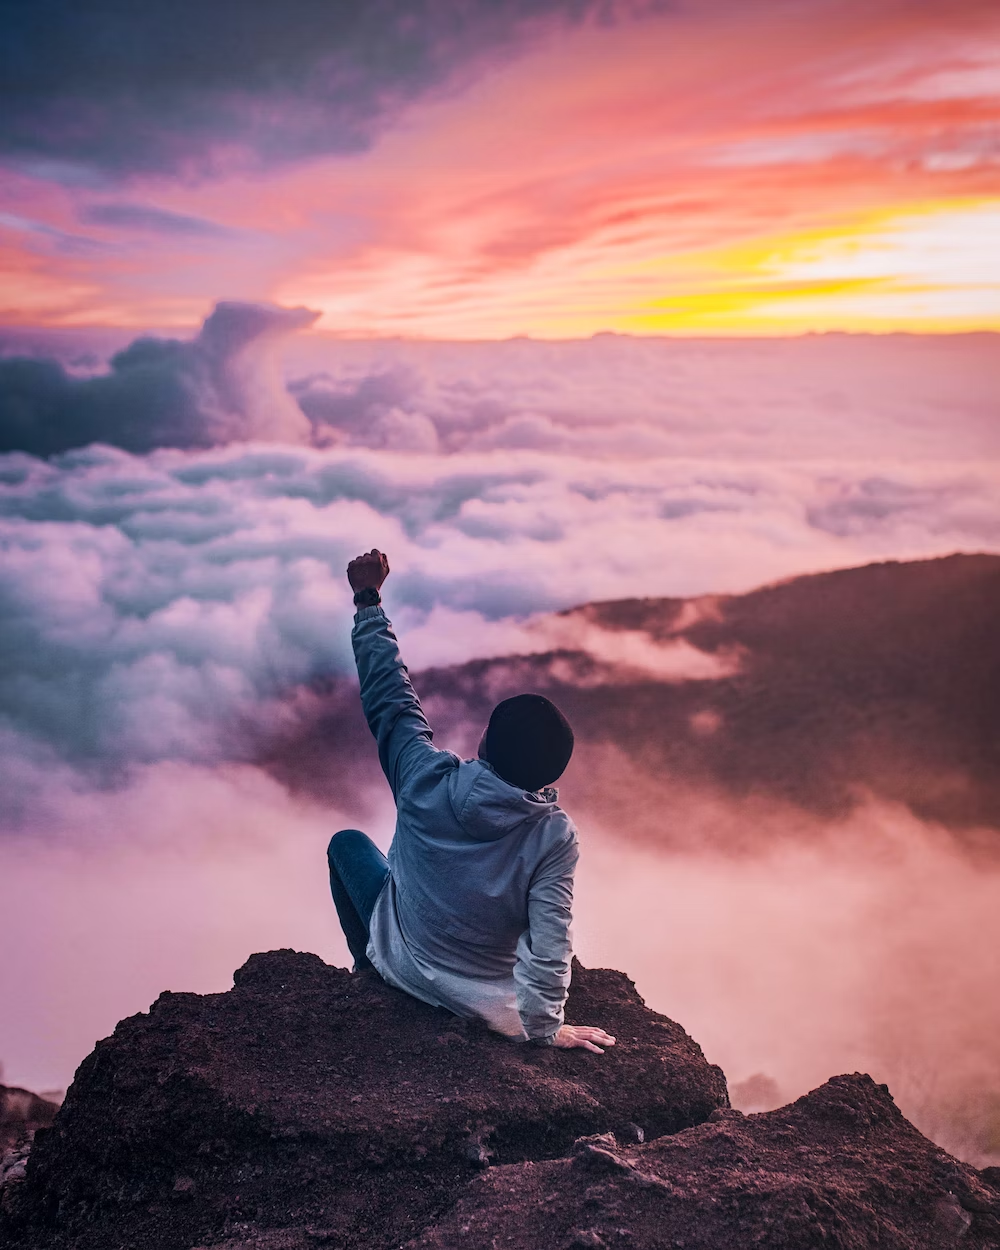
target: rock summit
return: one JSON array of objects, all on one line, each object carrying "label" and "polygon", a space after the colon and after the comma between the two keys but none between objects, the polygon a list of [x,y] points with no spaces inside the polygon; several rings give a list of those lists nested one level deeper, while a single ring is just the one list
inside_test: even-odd
[{"label": "rock summit", "polygon": [[860,1075],[837,1077],[785,1109],[748,1117],[729,1109],[725,1078],[679,1025],[646,1008],[631,982],[619,972],[575,967],[566,1018],[573,1023],[599,1023],[619,1041],[603,1055],[523,1046],[390,989],[373,973],[350,974],[308,954],[278,951],[250,957],[226,994],[163,994],[148,1012],[127,1019],[85,1059],[51,1128],[39,1128],[25,1171],[0,1188],[0,1245],[11,1250],[302,1250],[313,1247],[508,1250],[593,1248],[878,1247],[1000,1247],[1000,1169],[978,1172],[935,1147],[901,1116],[885,1088]]}]

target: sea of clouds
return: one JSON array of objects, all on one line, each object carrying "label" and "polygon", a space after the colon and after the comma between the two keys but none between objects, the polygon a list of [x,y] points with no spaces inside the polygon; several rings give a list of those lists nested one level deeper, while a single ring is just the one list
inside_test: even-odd
[{"label": "sea of clouds", "polygon": [[[353,343],[305,334],[277,355],[283,335],[312,321],[302,312],[223,304],[193,341],[145,337],[105,362],[86,357],[85,335],[31,345],[10,334],[0,354],[0,829],[0,950],[0,1050],[10,1079],[40,1088],[64,1084],[95,1038],[164,989],[220,989],[251,950],[292,945],[346,960],[327,895],[322,852],[330,832],[363,820],[386,846],[393,816],[381,792],[359,807],[348,777],[326,805],[289,792],[257,766],[263,741],[280,736],[296,690],[353,677],[347,559],[375,545],[391,555],[386,601],[412,669],[570,645],[665,681],[710,678],[737,660],[546,618],[551,611],[602,598],[738,592],[781,577],[878,560],[1000,549],[999,358],[992,335],[692,342],[601,337],[587,342],[471,344]],[[807,820],[791,809],[768,813],[757,860],[644,851],[576,813],[586,842],[577,921],[583,958],[629,968],[653,1003],[681,1020],[738,1082],[761,1070],[789,1097],[843,1067],[869,1067],[896,1086],[942,1141],[982,1159],[989,1131],[954,1112],[970,1087],[926,1097],[948,1054],[963,1053],[997,1092],[1000,1077],[981,1056],[1000,1022],[982,1005],[983,949],[1000,949],[998,880],[991,866],[963,861],[949,841],[903,812],[867,809],[806,851],[774,848],[766,823]],[[663,819],[704,820],[719,800],[690,795]],[[928,1023],[927,996],[950,1005],[951,1032]],[[737,804],[717,818],[745,820]]]}]

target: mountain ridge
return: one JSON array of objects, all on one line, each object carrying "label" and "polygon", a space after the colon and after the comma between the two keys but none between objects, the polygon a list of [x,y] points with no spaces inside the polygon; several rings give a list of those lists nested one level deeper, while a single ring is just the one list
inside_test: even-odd
[{"label": "mountain ridge", "polygon": [[[736,798],[765,794],[829,818],[849,812],[861,788],[955,829],[1000,825],[1000,656],[993,637],[1000,604],[1000,556],[955,556],[921,563],[887,563],[788,580],[744,595],[707,597],[713,609],[678,628],[678,617],[707,599],[623,601],[584,606],[566,615],[612,630],[643,630],[655,640],[678,638],[709,654],[738,650],[742,663],[733,676],[683,682],[636,681],[604,664],[601,684],[561,680],[545,659],[520,662],[514,681],[502,682],[503,660],[482,662],[477,684],[499,698],[530,677],[564,707],[585,742],[604,739],[643,761],[645,772],[721,789]],[[420,676],[421,683],[448,701],[450,678],[437,672]]]},{"label": "mountain ridge", "polygon": [[[1000,556],[981,553],[907,562],[890,561],[787,579],[744,594],[615,600],[584,604],[555,615],[562,638],[548,650],[415,670],[412,678],[440,743],[471,756],[496,701],[524,690],[537,690],[561,705],[574,727],[578,750],[559,788],[569,810],[635,839],[667,846],[676,837],[658,817],[681,794],[707,794],[727,802],[803,813],[802,827],[843,818],[870,798],[901,806],[989,853],[1000,846],[1000,651],[994,639],[1000,613]],[[366,796],[382,783],[353,681],[322,678],[287,693],[288,714],[280,732],[249,744],[251,758],[291,789],[365,810]],[[736,669],[716,677],[659,675],[608,660],[617,635],[644,635],[653,645],[681,643],[707,658],[735,657]],[[624,780],[647,799],[632,805],[625,831],[615,798]],[[600,656],[589,653],[587,631],[596,627],[605,634]]]}]

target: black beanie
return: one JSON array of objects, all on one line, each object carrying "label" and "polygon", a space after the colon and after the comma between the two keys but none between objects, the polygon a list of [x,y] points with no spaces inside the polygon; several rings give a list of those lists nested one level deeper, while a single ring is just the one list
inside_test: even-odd
[{"label": "black beanie", "polygon": [[536,694],[521,694],[500,702],[493,710],[486,733],[485,757],[499,775],[507,782],[527,791],[536,791],[556,781],[563,773],[572,754],[574,743],[573,731],[562,712],[546,697]]}]

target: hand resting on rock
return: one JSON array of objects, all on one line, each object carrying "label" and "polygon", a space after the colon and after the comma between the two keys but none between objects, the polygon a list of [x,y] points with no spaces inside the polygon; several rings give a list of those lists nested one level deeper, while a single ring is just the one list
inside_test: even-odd
[{"label": "hand resting on rock", "polygon": [[553,1045],[560,1048],[582,1048],[597,1053],[604,1053],[603,1047],[615,1045],[616,1039],[599,1027],[573,1026],[564,1024],[555,1034],[553,1040]]}]

